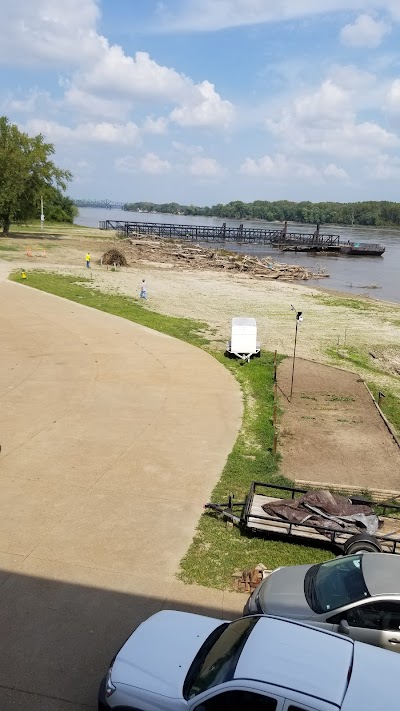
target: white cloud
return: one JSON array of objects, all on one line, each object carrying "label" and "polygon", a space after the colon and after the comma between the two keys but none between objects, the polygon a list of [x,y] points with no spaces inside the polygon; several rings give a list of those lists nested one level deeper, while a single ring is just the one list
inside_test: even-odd
[{"label": "white cloud", "polygon": [[169,161],[162,159],[155,153],[150,152],[141,157],[128,155],[120,158],[115,161],[115,167],[118,172],[132,174],[141,172],[152,175],[161,175],[171,172],[172,167]]},{"label": "white cloud", "polygon": [[387,104],[389,111],[395,114],[400,114],[400,79],[395,79],[392,83],[387,94]]},{"label": "white cloud", "polygon": [[28,0],[14,0],[2,3],[1,14],[2,38],[0,45],[0,61],[6,64],[30,65],[34,62],[66,66],[79,64],[83,57],[89,58],[95,56],[99,50],[99,38],[95,30],[99,15],[99,6],[95,0]]},{"label": "white cloud", "polygon": [[315,92],[307,93],[295,99],[294,104],[294,110],[297,120],[302,123],[308,123],[316,120],[323,121],[332,122],[345,115],[349,115],[351,111],[351,105],[349,93],[340,86],[330,79],[326,79]]},{"label": "white cloud", "polygon": [[[138,52],[133,56],[128,56],[120,46],[111,43],[96,31],[99,17],[99,3],[93,0],[15,0],[2,8],[2,41],[0,45],[0,62],[27,65],[37,63],[45,65],[53,70],[61,66],[65,72],[73,71],[72,76],[68,74],[61,78],[60,84],[65,90],[65,105],[82,115],[108,119],[125,118],[140,103],[155,102],[172,109],[172,120],[182,126],[226,127],[233,118],[233,107],[230,102],[222,99],[210,82],[204,81],[196,84],[191,78],[170,67],[159,64],[146,52]],[[165,126],[159,119],[158,123],[148,124],[146,129],[160,132]]]},{"label": "white cloud", "polygon": [[384,181],[400,180],[400,158],[391,156],[387,154],[383,154],[376,157],[374,161],[370,161],[368,166],[367,177],[373,180]]},{"label": "white cloud", "polygon": [[174,102],[178,99],[184,99],[194,85],[190,79],[172,69],[158,64],[151,58],[147,52],[137,52],[134,57],[125,54],[122,48],[117,45],[110,45],[106,39],[101,37],[101,52],[87,70],[81,72],[74,77],[75,84],[82,89],[95,93],[101,93],[106,92],[123,97],[148,101],[157,100]]},{"label": "white cloud", "polygon": [[179,153],[189,156],[200,154],[204,152],[204,148],[200,145],[195,145],[185,144],[181,142],[174,140],[172,144],[173,149]]},{"label": "white cloud", "polygon": [[181,126],[186,127],[205,127],[216,126],[227,127],[232,122],[234,114],[234,108],[231,102],[221,99],[220,95],[215,91],[214,85],[207,81],[203,81],[202,83],[196,86],[196,91],[179,107],[174,109],[169,116],[171,120]]},{"label": "white cloud", "polygon": [[191,175],[196,177],[203,178],[213,178],[221,176],[224,172],[222,167],[215,159],[199,156],[194,156],[191,161],[189,167],[189,171]]},{"label": "white cloud", "polygon": [[339,180],[345,179],[346,181],[349,177],[347,172],[342,168],[333,163],[329,163],[323,170],[323,175],[328,178],[341,179]]},{"label": "white cloud", "polygon": [[274,156],[265,155],[257,159],[250,158],[246,158],[240,167],[240,173],[248,176],[269,178],[272,180],[280,180],[294,178],[313,180],[320,178],[320,172],[314,164],[307,162],[303,162],[290,158],[283,154],[278,154]]},{"label": "white cloud", "polygon": [[18,113],[34,113],[45,108],[53,108],[53,102],[49,93],[33,87],[28,93],[24,93],[23,97],[20,98],[18,94],[9,94],[6,99],[2,103],[2,109],[8,112],[12,111]]},{"label": "white cloud", "polygon": [[[177,105],[170,114],[170,120],[182,126],[189,127],[226,127],[233,120],[234,108],[230,102],[222,99],[215,89],[214,85],[207,81],[196,84],[188,77],[179,73],[175,69],[160,65],[153,60],[147,52],[137,52],[134,57],[127,56],[118,45],[110,46],[106,39],[102,38],[102,53],[89,68],[78,72],[73,76],[69,92],[73,91],[81,97],[87,96],[85,103],[89,103],[93,95],[101,97],[110,96],[133,103],[148,102]],[[165,128],[166,124],[160,118],[157,123],[148,121],[147,130]]]},{"label": "white cloud", "polygon": [[247,25],[284,21],[321,14],[336,13],[346,11],[387,11],[396,19],[400,19],[400,8],[398,0],[281,0],[281,2],[271,2],[271,0],[181,0],[180,9],[175,15],[161,9],[158,13],[158,20],[166,30],[191,31],[207,31]]},{"label": "white cloud", "polygon": [[141,171],[153,175],[159,175],[164,174],[170,172],[171,168],[171,164],[166,160],[161,159],[159,156],[154,153],[150,152],[141,158],[140,163],[140,167]]},{"label": "white cloud", "polygon": [[143,124],[142,129],[144,132],[156,135],[161,135],[166,133],[168,129],[168,119],[164,117],[155,118],[151,116],[147,116]]},{"label": "white cloud", "polygon": [[279,139],[284,146],[295,153],[301,152],[332,155],[360,157],[367,155],[375,155],[400,145],[399,137],[388,131],[374,121],[358,121],[355,107],[362,92],[358,86],[356,90],[345,88],[330,78],[322,83],[320,87],[297,96],[281,110],[269,116],[266,121],[266,127],[272,135]]},{"label": "white cloud", "polygon": [[340,36],[342,43],[348,46],[359,48],[365,47],[374,48],[378,47],[382,42],[384,37],[390,32],[391,28],[387,22],[380,20],[375,20],[367,14],[362,14],[356,19],[354,23],[345,25],[340,32]]},{"label": "white cloud", "polygon": [[76,112],[80,115],[86,117],[94,116],[98,118],[116,119],[126,118],[129,114],[129,102],[122,100],[109,99],[91,94],[81,89],[74,85],[70,85],[68,81],[64,97],[64,103],[66,107]]},{"label": "white cloud", "polygon": [[108,144],[136,145],[140,143],[140,132],[138,127],[132,121],[125,124],[119,124],[106,122],[96,123],[91,122],[79,124],[73,128],[53,121],[49,121],[38,119],[32,119],[25,124],[24,129],[30,134],[35,134],[42,133],[48,141],[56,143],[59,142],[96,142]]}]

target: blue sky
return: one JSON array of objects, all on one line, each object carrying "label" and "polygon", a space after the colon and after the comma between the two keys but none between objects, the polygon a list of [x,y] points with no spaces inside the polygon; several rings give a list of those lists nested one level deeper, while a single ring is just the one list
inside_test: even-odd
[{"label": "blue sky", "polygon": [[240,199],[246,201],[258,199],[325,200],[400,199],[400,0],[221,0],[34,0],[15,0],[2,10],[2,29],[0,87],[1,112],[32,135],[40,132],[55,145],[57,162],[75,175],[68,193],[75,197],[110,198],[125,201],[172,201],[205,205]]}]

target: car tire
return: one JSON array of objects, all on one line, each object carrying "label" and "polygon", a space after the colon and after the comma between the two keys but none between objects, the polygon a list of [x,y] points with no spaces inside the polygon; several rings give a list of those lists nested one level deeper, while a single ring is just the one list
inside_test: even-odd
[{"label": "car tire", "polygon": [[382,550],[378,540],[374,537],[368,534],[364,533],[360,533],[350,537],[345,543],[343,547],[344,555],[352,555],[356,553],[367,552],[381,552]]}]

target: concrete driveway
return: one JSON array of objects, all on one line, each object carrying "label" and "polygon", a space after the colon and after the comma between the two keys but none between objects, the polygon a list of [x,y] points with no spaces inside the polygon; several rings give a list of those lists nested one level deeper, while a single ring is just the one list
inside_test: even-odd
[{"label": "concrete driveway", "polygon": [[236,438],[243,410],[240,389],[227,370],[205,353],[190,346],[124,320],[4,280],[0,282],[0,492],[0,710],[67,711],[95,708],[97,688],[108,662],[132,629],[144,618],[164,606],[177,606],[221,616],[227,604],[222,593],[188,589],[173,580],[177,567],[192,538],[202,506],[218,478]]}]

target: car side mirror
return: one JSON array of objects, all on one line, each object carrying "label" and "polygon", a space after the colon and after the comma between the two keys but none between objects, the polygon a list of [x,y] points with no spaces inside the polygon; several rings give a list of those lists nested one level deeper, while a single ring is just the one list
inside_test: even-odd
[{"label": "car side mirror", "polygon": [[348,623],[347,620],[343,619],[344,620],[341,620],[338,627],[338,631],[340,634],[349,636],[350,634],[350,628]]}]

